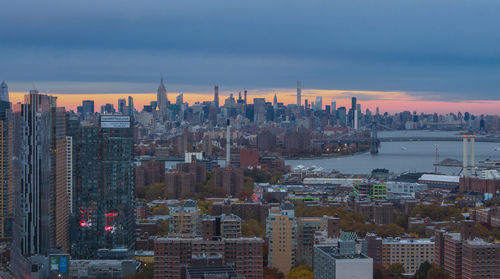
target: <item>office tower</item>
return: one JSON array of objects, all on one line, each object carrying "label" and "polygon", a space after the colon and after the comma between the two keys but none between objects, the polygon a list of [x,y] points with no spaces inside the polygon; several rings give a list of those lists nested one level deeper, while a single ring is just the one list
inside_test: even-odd
[{"label": "office tower", "polygon": [[278,102],[276,93],[275,91],[273,102],[273,109],[276,110],[277,110],[278,106]]},{"label": "office tower", "polygon": [[315,102],[315,106],[314,110],[317,111],[321,111],[323,107],[322,100],[322,96],[317,96]]},{"label": "office tower", "polygon": [[51,248],[60,247],[66,252],[69,248],[69,214],[66,175],[66,114],[64,108],[56,108],[56,97],[40,94],[35,90],[31,90],[29,94],[25,96],[24,104],[17,106],[16,113],[16,126],[24,132],[16,134],[16,141],[19,141],[19,147],[15,147],[17,154],[13,154],[16,159],[15,164],[21,169],[13,184],[16,188],[16,197],[14,225],[13,229],[14,243],[11,253],[13,269],[19,272],[19,277],[24,277],[26,269],[35,258],[30,256],[47,255]]},{"label": "office tower", "polygon": [[298,81],[297,84],[297,106],[300,107],[301,105],[301,95],[302,85],[301,81]]},{"label": "office tower", "polygon": [[336,114],[336,101],[331,101],[331,114],[335,116]]},{"label": "office tower", "polygon": [[248,90],[244,89],[244,103],[247,104],[247,91]]},{"label": "office tower", "polygon": [[11,159],[12,153],[12,124],[10,107],[10,103],[7,101],[0,100],[0,240],[5,241],[11,239],[12,235],[13,200],[12,169]]},{"label": "office tower", "polygon": [[352,103],[351,110],[350,110],[352,114],[351,115],[350,124],[351,122],[351,127],[354,128],[355,122],[355,118],[356,114],[355,111],[357,111],[357,99],[356,97],[352,97]]},{"label": "office tower", "polygon": [[181,91],[180,93],[176,98],[176,105],[181,106],[182,106],[184,102],[183,101],[183,94]]},{"label": "office tower", "polygon": [[82,103],[82,113],[85,114],[94,114],[94,101],[92,100],[84,100]]},{"label": "office tower", "polygon": [[157,93],[157,105],[161,116],[165,116],[167,113],[167,102],[168,104],[167,92],[166,88],[163,82],[163,76],[161,79],[161,82],[158,88]]},{"label": "office tower", "polygon": [[[215,85],[214,90],[214,101],[215,107],[219,108],[219,86],[217,85]],[[246,98],[246,93],[245,96]]]},{"label": "office tower", "polygon": [[265,109],[266,107],[265,102],[265,98],[254,98],[254,102],[253,100],[254,106],[254,122],[259,123],[263,123],[265,120]]},{"label": "office tower", "polygon": [[128,98],[128,115],[133,116],[134,116],[135,109],[134,106],[133,98],[134,97],[130,96]]},{"label": "office tower", "polygon": [[296,261],[297,239],[297,222],[294,213],[294,206],[290,203],[281,204],[281,207],[273,207],[269,209],[269,215],[266,221],[266,236],[269,240],[269,254],[268,259],[269,263],[268,266],[277,268],[282,273],[287,274],[295,265]]},{"label": "office tower", "polygon": [[6,84],[4,80],[0,85],[0,101],[10,102],[9,101],[9,93],[7,84]]},{"label": "office tower", "polygon": [[74,199],[75,225],[77,229],[73,232],[71,253],[74,258],[82,258],[91,259],[99,256],[98,249],[119,249],[129,252],[134,249],[135,240],[134,229],[135,222],[134,191],[135,185],[133,159],[133,131],[132,120],[131,116],[113,115],[100,115],[99,124],[81,123],[73,136],[75,183],[73,195]]},{"label": "office tower", "polygon": [[118,99],[118,112],[123,115],[124,113],[125,115],[126,109],[126,99]]},{"label": "office tower", "polygon": [[336,116],[338,120],[339,125],[345,127],[347,125],[347,121],[346,108],[344,107],[339,107],[337,111],[337,115]]}]

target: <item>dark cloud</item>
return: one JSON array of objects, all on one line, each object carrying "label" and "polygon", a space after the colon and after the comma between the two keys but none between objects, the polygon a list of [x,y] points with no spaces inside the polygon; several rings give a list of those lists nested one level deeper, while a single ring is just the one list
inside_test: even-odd
[{"label": "dark cloud", "polygon": [[[296,80],[304,80],[304,88],[355,90],[378,90],[420,92],[429,92],[433,95],[453,96],[458,99],[500,99],[498,78],[500,74],[500,34],[497,30],[500,25],[500,2],[496,0],[459,1],[453,0],[389,0],[375,1],[347,0],[335,1],[315,0],[305,1],[291,0],[263,1],[206,0],[106,1],[4,1],[0,18],[0,78],[23,84],[33,81],[46,82],[122,82],[142,84],[154,83],[162,71],[171,83],[181,86],[203,86],[218,83],[231,87],[268,88],[293,87]],[[413,93],[419,96],[430,93]]]}]

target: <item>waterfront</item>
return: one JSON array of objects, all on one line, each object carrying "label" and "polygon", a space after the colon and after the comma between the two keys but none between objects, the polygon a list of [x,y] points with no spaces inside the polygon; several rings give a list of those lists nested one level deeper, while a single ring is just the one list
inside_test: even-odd
[{"label": "waterfront", "polygon": [[[358,174],[370,173],[374,168],[384,168],[388,169],[392,172],[399,173],[407,171],[418,172],[434,172],[435,152],[435,145],[438,145],[440,161],[447,158],[458,160],[462,161],[462,154],[463,146],[462,142],[383,142],[380,147],[378,155],[372,155],[368,152],[351,156],[328,158],[293,160],[286,160],[286,164],[294,167],[298,165],[323,167],[327,170],[335,169],[343,173]],[[436,132],[424,131],[392,131],[388,132],[379,132],[379,138],[396,136],[403,137],[443,137],[456,136],[458,132],[448,132],[440,131]],[[500,143],[475,143],[476,162],[488,159],[496,160],[500,160],[500,151],[495,151],[495,148],[500,147]],[[448,174],[458,174],[462,168],[454,167],[438,167],[438,172]]]}]

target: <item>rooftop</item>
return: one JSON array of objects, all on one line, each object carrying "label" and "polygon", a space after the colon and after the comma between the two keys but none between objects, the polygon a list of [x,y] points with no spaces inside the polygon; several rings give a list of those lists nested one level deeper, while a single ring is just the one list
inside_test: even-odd
[{"label": "rooftop", "polygon": [[459,176],[442,175],[428,174],[423,174],[419,179],[419,181],[431,181],[440,182],[455,183],[459,183]]}]

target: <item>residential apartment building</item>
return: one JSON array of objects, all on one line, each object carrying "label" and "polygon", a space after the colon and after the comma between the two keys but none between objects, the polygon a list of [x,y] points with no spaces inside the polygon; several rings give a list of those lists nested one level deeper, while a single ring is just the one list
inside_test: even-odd
[{"label": "residential apartment building", "polygon": [[175,206],[170,208],[170,219],[169,234],[188,235],[195,236],[199,236],[201,232],[200,227],[200,212],[198,208],[198,202],[191,200],[186,200],[183,205]]},{"label": "residential apartment building", "polygon": [[370,258],[363,253],[358,253],[356,250],[356,233],[341,233],[340,239],[336,243],[328,244],[314,245],[313,270],[315,279],[344,279],[348,278],[365,279],[369,279],[373,278],[373,259]]},{"label": "residential apartment building", "polygon": [[269,215],[266,222],[266,236],[269,241],[269,257],[268,255],[269,266],[277,268],[282,273],[286,274],[296,265],[297,241],[297,219],[295,218],[294,207],[292,203],[286,203],[281,205],[281,207],[273,207],[269,209]]},{"label": "residential apartment building", "polygon": [[422,263],[426,261],[430,263],[433,262],[434,254],[434,242],[430,239],[409,239],[387,238],[382,240],[382,263],[386,268],[395,263],[401,263],[405,269],[405,273],[415,273]]},{"label": "residential apartment building", "polygon": [[321,217],[305,217],[297,218],[297,251],[296,260],[298,264],[304,264],[312,266],[312,260],[314,240],[314,235],[316,231],[327,231],[327,237],[338,237],[340,232],[340,219],[338,218],[327,216]]},{"label": "residential apartment building", "polygon": [[191,266],[202,259],[206,262],[206,265],[224,265],[231,264],[239,276],[243,276],[248,279],[255,278],[263,278],[263,247],[264,241],[260,238],[224,238],[217,240],[206,240],[200,237],[192,238],[178,238],[168,237],[155,239],[154,250],[154,279],[166,278],[171,279],[178,279],[182,278],[183,268],[187,266]]}]

